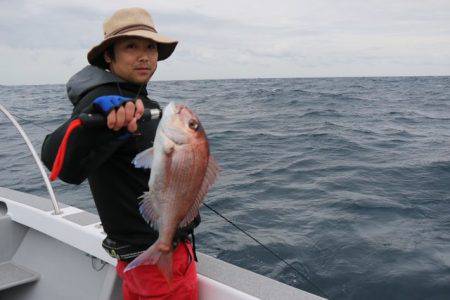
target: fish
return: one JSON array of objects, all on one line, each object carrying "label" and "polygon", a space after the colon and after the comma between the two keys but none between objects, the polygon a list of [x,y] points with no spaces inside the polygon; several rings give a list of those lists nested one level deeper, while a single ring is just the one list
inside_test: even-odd
[{"label": "fish", "polygon": [[157,128],[153,146],[137,155],[132,162],[136,168],[150,168],[151,172],[148,185],[149,190],[141,196],[142,200],[139,205],[139,210],[145,221],[160,232],[156,242],[125,267],[125,272],[144,264],[156,265],[170,283],[173,277],[172,264],[172,242],[178,228],[186,226],[198,215],[200,206],[208,191],[215,181],[219,172],[219,165],[210,153],[208,140],[204,129],[197,115],[185,105],[171,102],[165,108]]}]

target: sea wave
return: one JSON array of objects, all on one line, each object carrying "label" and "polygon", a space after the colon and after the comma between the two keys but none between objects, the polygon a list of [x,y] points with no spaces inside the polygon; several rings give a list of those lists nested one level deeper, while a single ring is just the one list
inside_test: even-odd
[{"label": "sea wave", "polygon": [[[197,231],[199,247],[201,251],[305,290],[317,293],[317,286],[333,299],[446,299],[450,293],[450,241],[448,217],[450,213],[450,115],[450,77],[395,77],[385,78],[266,79],[153,82],[149,87],[150,96],[164,105],[170,100],[185,101],[199,114],[210,140],[211,151],[222,167],[220,178],[205,201],[264,243],[299,270],[302,276],[207,209],[202,207],[202,224]],[[69,118],[72,109],[63,85],[39,86],[0,86],[0,102],[18,117],[38,151],[45,135]],[[41,178],[24,143],[6,118],[0,117],[0,162],[3,171],[0,175],[0,186],[32,193],[47,197]],[[87,184],[72,186],[58,181],[54,185],[60,201],[96,212]]]}]

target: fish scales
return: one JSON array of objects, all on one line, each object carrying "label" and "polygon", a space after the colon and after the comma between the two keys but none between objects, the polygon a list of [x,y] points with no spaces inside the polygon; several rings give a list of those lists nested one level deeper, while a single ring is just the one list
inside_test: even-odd
[{"label": "fish scales", "polygon": [[183,227],[190,223],[198,213],[199,208],[205,195],[216,179],[219,171],[218,165],[210,154],[208,142],[203,128],[197,116],[184,105],[175,105],[172,101],[165,109],[156,133],[153,148],[144,151],[137,155],[133,162],[136,167],[144,167],[152,169],[149,181],[149,191],[143,195],[140,207],[140,211],[144,218],[148,222],[159,231],[158,240],[148,249],[128,265],[125,272],[142,264],[156,264],[170,282],[172,277],[172,241],[178,227]]}]

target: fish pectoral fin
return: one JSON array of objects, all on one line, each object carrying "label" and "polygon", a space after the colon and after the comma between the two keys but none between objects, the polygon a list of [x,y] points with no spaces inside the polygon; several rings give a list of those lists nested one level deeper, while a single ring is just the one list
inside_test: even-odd
[{"label": "fish pectoral fin", "polygon": [[136,168],[151,168],[152,163],[153,159],[154,149],[153,147],[150,148],[145,150],[136,155],[132,162]]},{"label": "fish pectoral fin", "polygon": [[214,183],[219,173],[220,169],[219,165],[217,163],[214,158],[210,154],[207,167],[203,181],[201,186],[195,199],[194,203],[188,212],[185,218],[180,223],[179,227],[185,227],[198,215],[199,209],[203,201],[203,200],[209,189]]},{"label": "fish pectoral fin", "polygon": [[154,193],[152,189],[149,190],[151,191],[145,193],[140,197],[144,200],[142,200],[139,205],[139,210],[142,216],[146,222],[150,224],[153,228],[157,230],[158,226],[159,212],[158,208],[155,205],[156,194]]}]

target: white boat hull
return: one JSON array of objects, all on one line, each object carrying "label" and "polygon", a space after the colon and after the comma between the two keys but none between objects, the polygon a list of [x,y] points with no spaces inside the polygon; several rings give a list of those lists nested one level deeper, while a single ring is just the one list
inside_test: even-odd
[{"label": "white boat hull", "polygon": [[[50,200],[0,187],[0,273],[0,295],[0,299],[37,299],[94,299],[98,300],[121,299],[121,283],[115,272],[116,260],[109,256],[100,245],[105,236],[98,216],[71,206],[61,205],[63,214],[54,215]],[[266,299],[322,299],[322,298],[230,264],[198,252],[199,293],[201,299],[225,300]]]}]

